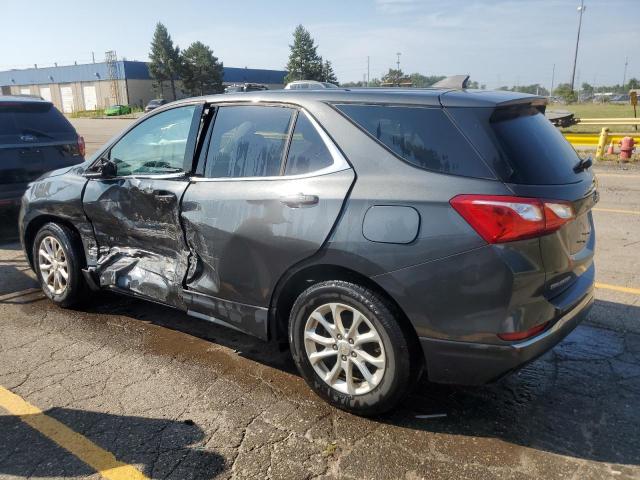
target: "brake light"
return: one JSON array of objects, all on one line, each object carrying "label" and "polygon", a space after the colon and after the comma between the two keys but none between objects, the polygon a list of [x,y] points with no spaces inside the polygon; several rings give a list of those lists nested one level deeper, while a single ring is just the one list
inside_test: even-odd
[{"label": "brake light", "polygon": [[546,329],[549,322],[546,322],[542,324],[521,332],[504,333],[498,334],[499,338],[506,341],[514,341],[523,340],[534,336]]},{"label": "brake light", "polygon": [[85,142],[83,136],[80,136],[79,134],[77,141],[78,150],[80,155],[84,157],[85,156],[86,148]]},{"label": "brake light", "polygon": [[493,244],[538,237],[556,231],[575,217],[571,204],[566,202],[511,196],[481,195],[459,195],[449,201],[452,206],[476,231],[487,242]]}]

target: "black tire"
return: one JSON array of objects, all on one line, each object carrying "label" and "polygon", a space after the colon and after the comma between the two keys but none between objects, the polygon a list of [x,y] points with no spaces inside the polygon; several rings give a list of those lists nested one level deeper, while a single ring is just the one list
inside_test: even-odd
[{"label": "black tire", "polygon": [[[58,305],[65,308],[75,305],[86,298],[88,289],[81,270],[85,263],[82,245],[81,241],[77,233],[65,226],[55,223],[46,223],[38,232],[35,237],[32,250],[34,268],[44,294]],[[60,293],[55,293],[47,286],[40,268],[39,257],[39,250],[42,243],[48,236],[56,239],[63,251],[67,264],[68,278],[64,290]]]},{"label": "black tire", "polygon": [[[320,396],[334,406],[357,415],[370,416],[381,414],[393,408],[406,396],[421,366],[411,364],[416,362],[415,344],[410,334],[404,331],[392,307],[382,298],[371,290],[355,284],[343,281],[326,281],[314,285],[306,290],[298,297],[291,310],[289,325],[289,340],[293,358],[302,376],[311,388]],[[330,303],[340,303],[356,309],[366,317],[376,330],[383,344],[386,363],[382,377],[378,384],[369,392],[354,395],[339,391],[332,387],[317,373],[308,357],[304,337],[305,326],[308,318],[317,308]],[[345,369],[339,375],[346,375]]]}]

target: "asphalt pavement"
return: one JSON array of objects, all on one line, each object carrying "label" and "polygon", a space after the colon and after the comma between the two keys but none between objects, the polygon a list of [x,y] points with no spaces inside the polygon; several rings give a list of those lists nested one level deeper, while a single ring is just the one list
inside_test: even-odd
[{"label": "asphalt pavement", "polygon": [[43,297],[18,245],[6,235],[0,251],[0,478],[98,478],[209,479],[213,478],[520,479],[640,479],[640,171],[597,166],[602,199],[594,213],[597,231],[597,301],[588,319],[553,350],[515,374],[492,385],[474,388],[434,385],[422,380],[398,410],[376,419],[359,418],[334,409],[315,396],[297,374],[287,352],[274,345],[190,317],[166,307],[110,294],[94,295],[74,310],[59,309]]}]

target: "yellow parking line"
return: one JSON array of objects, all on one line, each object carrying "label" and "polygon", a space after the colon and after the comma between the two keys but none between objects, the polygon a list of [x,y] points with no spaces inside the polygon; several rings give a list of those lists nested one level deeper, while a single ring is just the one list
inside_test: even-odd
[{"label": "yellow parking line", "polygon": [[594,211],[596,211],[614,213],[628,214],[635,215],[640,215],[640,211],[633,210],[615,209],[603,208],[597,207],[599,208],[593,208]]},{"label": "yellow parking line", "polygon": [[613,285],[596,282],[595,285],[596,288],[616,291],[620,292],[640,295],[640,289],[636,288],[624,287]]},{"label": "yellow parking line", "polygon": [[146,476],[133,466],[117,461],[113,454],[105,450],[60,422],[46,415],[39,409],[12,392],[0,386],[0,406],[12,414],[19,417],[24,422],[69,452],[94,469],[103,477],[110,480],[149,480]]}]

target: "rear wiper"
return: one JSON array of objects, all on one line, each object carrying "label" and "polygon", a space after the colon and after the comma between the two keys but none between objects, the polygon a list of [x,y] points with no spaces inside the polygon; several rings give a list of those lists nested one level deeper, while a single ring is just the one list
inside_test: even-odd
[{"label": "rear wiper", "polygon": [[574,173],[579,173],[589,168],[593,165],[592,157],[588,157],[584,159],[580,159],[580,160],[573,168]]},{"label": "rear wiper", "polygon": [[36,129],[30,128],[28,128],[24,127],[26,128],[22,128],[22,132],[25,133],[29,133],[44,137],[51,138],[49,139],[54,139],[55,137],[45,132]]}]

